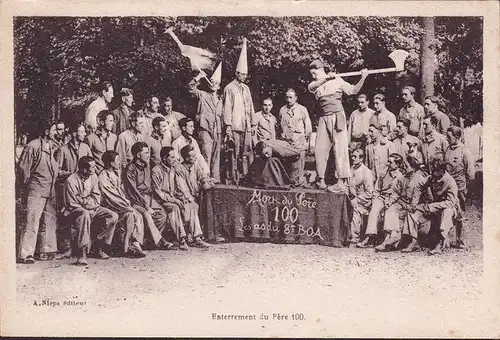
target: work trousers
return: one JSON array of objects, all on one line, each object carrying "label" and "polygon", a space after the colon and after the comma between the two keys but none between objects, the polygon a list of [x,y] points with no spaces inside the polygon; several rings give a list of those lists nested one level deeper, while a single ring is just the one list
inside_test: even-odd
[{"label": "work trousers", "polygon": [[38,252],[57,252],[56,219],[55,198],[48,198],[28,195],[26,198],[26,218],[24,226],[20,233],[19,258],[24,259],[29,256],[33,256],[37,242],[37,236],[39,245]]},{"label": "work trousers", "polygon": [[363,205],[359,203],[355,203],[353,206],[353,212],[352,219],[350,224],[351,228],[351,243],[358,243],[360,240],[360,234],[363,223],[364,216],[368,215],[370,211],[371,204]]},{"label": "work trousers", "polygon": [[376,235],[378,232],[378,228],[377,228],[381,212],[384,210],[384,201],[379,197],[375,197],[372,201],[372,205],[370,211],[368,215],[368,219],[367,223],[366,234]]},{"label": "work trousers", "polygon": [[384,224],[384,230],[389,232],[392,231],[396,231],[401,232],[407,222],[407,218],[408,210],[407,211],[408,204],[400,201],[398,201],[387,209],[385,213]]},{"label": "work trousers", "polygon": [[206,161],[209,167],[211,177],[215,179],[216,182],[220,182],[220,165],[221,143],[221,134],[215,134],[213,139],[209,132],[203,129],[201,129],[199,133],[199,137],[202,155]]},{"label": "work trousers", "polygon": [[[324,178],[330,151],[333,145],[336,168],[335,176],[342,179],[350,177],[350,170],[348,148],[348,137],[345,122],[341,132],[337,132],[335,128],[337,116],[337,114],[327,116],[323,116],[319,118],[316,137],[315,152],[315,156],[317,173],[317,177]],[[337,113],[343,115],[345,113]]]},{"label": "work trousers", "polygon": [[467,193],[467,189],[463,189],[458,191],[458,197],[460,209],[461,210],[460,215],[459,213],[457,217],[456,230],[456,236],[458,240],[462,240],[463,220],[463,214],[465,213],[466,201]]},{"label": "work trousers", "polygon": [[420,210],[417,210],[413,213],[408,213],[408,222],[403,229],[403,233],[411,236],[416,240],[419,232],[425,224],[430,223],[433,217],[439,218],[439,224],[441,236],[444,238],[446,238],[453,226],[453,218],[456,214],[455,208],[445,208],[445,209],[431,214],[427,214]]},{"label": "work trousers", "polygon": [[153,208],[154,212],[151,214],[148,210],[141,206],[137,205],[133,205],[133,207],[137,212],[141,214],[143,221],[144,228],[145,232],[148,231],[155,246],[161,240],[162,234],[165,230],[166,225],[167,221],[167,215],[162,207]]},{"label": "work trousers", "polygon": [[118,212],[117,233],[116,239],[118,240],[120,249],[123,253],[127,253],[132,242],[136,241],[142,245],[144,241],[144,225],[142,215],[138,212],[132,208]]},{"label": "work trousers", "polygon": [[89,210],[82,208],[75,209],[71,212],[69,217],[73,224],[76,230],[76,244],[79,249],[86,246],[90,249],[92,239],[100,240],[102,242],[111,245],[113,238],[117,221],[118,221],[118,214],[104,207],[98,207],[97,209]]},{"label": "work trousers", "polygon": [[237,171],[238,173],[237,178],[238,180],[242,178],[247,174],[249,167],[253,161],[252,144],[251,135],[250,131],[232,131],[234,141],[235,145],[235,154],[237,166]]},{"label": "work trousers", "polygon": [[190,202],[185,204],[183,209],[184,219],[188,228],[188,232],[194,236],[192,237],[202,236],[203,232],[202,231],[198,213],[199,207],[197,203],[193,202]]},{"label": "work trousers", "polygon": [[177,204],[171,203],[163,203],[163,207],[165,211],[168,224],[174,233],[179,242],[183,237],[186,237],[186,234],[182,218],[181,209]]},{"label": "work trousers", "polygon": [[293,147],[290,143],[284,140],[275,140],[267,140],[266,143],[273,149],[273,154],[282,159],[285,166],[289,169],[288,173],[290,177],[294,183],[299,183],[300,179],[304,176],[305,158],[306,151],[297,149]]}]

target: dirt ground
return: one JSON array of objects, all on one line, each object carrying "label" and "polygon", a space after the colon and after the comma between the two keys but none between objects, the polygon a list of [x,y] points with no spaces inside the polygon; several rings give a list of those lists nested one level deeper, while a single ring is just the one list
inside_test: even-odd
[{"label": "dirt ground", "polygon": [[[429,256],[424,252],[410,253],[375,253],[373,249],[343,249],[312,245],[283,245],[263,243],[230,243],[214,245],[208,250],[194,248],[190,252],[174,251],[152,251],[143,259],[114,258],[107,260],[92,259],[87,267],[73,266],[75,259],[37,263],[33,265],[17,265],[17,304],[23,312],[36,311],[30,316],[43,323],[45,331],[64,326],[76,332],[84,330],[84,335],[117,335],[123,332],[132,335],[211,335],[302,336],[306,335],[327,336],[365,335],[376,336],[464,336],[477,334],[468,332],[479,327],[480,314],[482,265],[482,230],[480,209],[471,206],[468,213],[464,238],[469,246],[468,251],[451,249],[439,256]],[[256,314],[256,320],[212,320],[213,314]],[[44,299],[48,299],[59,306],[34,306]],[[303,313],[305,320],[290,320],[293,313]],[[76,305],[63,306],[64,301],[86,302],[84,306]],[[288,316],[288,320],[277,320],[277,313]],[[269,315],[269,320],[259,320],[262,313]],[[27,322],[26,333],[31,328]]]}]

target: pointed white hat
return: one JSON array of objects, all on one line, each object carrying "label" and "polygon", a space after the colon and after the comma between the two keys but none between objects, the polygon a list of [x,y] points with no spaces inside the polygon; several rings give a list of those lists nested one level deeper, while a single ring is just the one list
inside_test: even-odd
[{"label": "pointed white hat", "polygon": [[217,67],[212,76],[210,79],[219,83],[221,82],[221,75],[222,61]]},{"label": "pointed white hat", "polygon": [[243,38],[243,44],[238,62],[236,69],[236,71],[241,73],[248,74],[247,54],[247,47],[246,38]]}]

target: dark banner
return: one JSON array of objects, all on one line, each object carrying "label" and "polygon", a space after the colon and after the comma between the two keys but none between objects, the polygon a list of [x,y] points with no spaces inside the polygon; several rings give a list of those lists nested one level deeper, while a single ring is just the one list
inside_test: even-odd
[{"label": "dark banner", "polygon": [[291,243],[318,244],[339,247],[344,246],[348,240],[349,233],[348,200],[347,196],[343,194],[336,194],[325,191],[306,189],[280,190],[267,190],[218,185],[205,193],[204,200],[204,212],[206,217],[203,222],[206,236],[208,240],[213,240],[217,229],[223,236],[233,240],[262,241],[267,241],[279,243]]}]

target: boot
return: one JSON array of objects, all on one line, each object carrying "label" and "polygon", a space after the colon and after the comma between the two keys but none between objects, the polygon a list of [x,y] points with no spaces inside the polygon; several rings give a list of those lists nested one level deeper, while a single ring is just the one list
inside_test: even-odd
[{"label": "boot", "polygon": [[444,239],[443,239],[441,240],[440,240],[434,248],[435,249],[430,250],[428,254],[431,255],[438,255],[442,253],[444,248]]},{"label": "boot", "polygon": [[369,247],[372,241],[372,235],[367,235],[362,242],[356,244],[356,247],[361,248],[365,248]]},{"label": "boot", "polygon": [[188,245],[193,245],[194,241],[193,240],[192,234],[190,233],[188,233],[187,236],[187,241]]},{"label": "boot", "polygon": [[41,261],[49,261],[54,259],[54,255],[53,253],[41,252],[38,257],[38,260]]},{"label": "boot", "polygon": [[203,248],[207,248],[211,246],[206,242],[203,240],[202,240],[201,236],[197,236],[194,241],[195,245]]},{"label": "boot", "polygon": [[61,254],[56,255],[55,259],[57,260],[66,259],[70,258],[72,254],[72,252],[71,248],[69,249],[63,253]]},{"label": "boot", "polygon": [[175,245],[173,243],[169,242],[163,238],[161,238],[157,245],[157,248],[163,250],[173,250]]},{"label": "boot", "polygon": [[317,178],[317,180],[316,185],[318,189],[326,189],[327,187],[326,183],[325,182],[324,178]]},{"label": "boot", "polygon": [[190,248],[189,247],[186,241],[186,238],[183,238],[180,243],[179,245],[179,249],[185,251],[189,251]]},{"label": "boot", "polygon": [[83,246],[80,250],[80,255],[77,260],[76,265],[84,266],[88,265],[87,258],[88,246]]},{"label": "boot", "polygon": [[128,257],[137,258],[142,258],[146,257],[146,255],[142,249],[140,244],[136,241],[134,241],[129,247],[127,254]]},{"label": "boot", "polygon": [[406,253],[420,250],[420,246],[418,245],[418,241],[416,239],[412,239],[411,243],[403,249],[401,251]]}]

